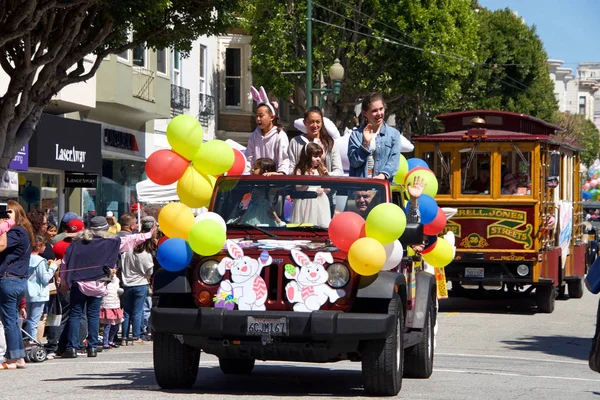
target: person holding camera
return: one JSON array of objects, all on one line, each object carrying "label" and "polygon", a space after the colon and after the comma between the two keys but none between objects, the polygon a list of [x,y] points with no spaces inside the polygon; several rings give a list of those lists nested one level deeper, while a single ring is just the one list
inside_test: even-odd
[{"label": "person holding camera", "polygon": [[9,200],[5,211],[0,212],[0,219],[11,221],[7,223],[13,225],[8,231],[0,235],[0,318],[4,327],[6,342],[6,361],[1,364],[1,369],[21,369],[26,368],[24,346],[21,332],[18,325],[19,313],[17,306],[24,297],[27,290],[27,274],[34,236],[31,224],[27,218],[24,210],[17,201]]}]

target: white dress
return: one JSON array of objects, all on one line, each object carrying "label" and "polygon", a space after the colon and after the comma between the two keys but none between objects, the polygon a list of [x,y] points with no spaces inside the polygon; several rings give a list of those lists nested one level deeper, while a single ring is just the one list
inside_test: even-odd
[{"label": "white dress", "polygon": [[[331,220],[331,212],[329,199],[326,193],[324,191],[315,198],[299,199],[294,199],[290,223],[293,224],[313,224],[313,225],[327,228]],[[322,186],[308,186],[306,191],[316,192]],[[313,169],[310,175],[319,175],[317,171]]]}]

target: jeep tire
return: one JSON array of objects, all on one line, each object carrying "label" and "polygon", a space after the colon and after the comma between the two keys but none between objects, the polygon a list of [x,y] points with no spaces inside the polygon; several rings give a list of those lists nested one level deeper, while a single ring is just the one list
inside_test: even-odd
[{"label": "jeep tire", "polygon": [[227,358],[219,357],[219,364],[221,371],[225,374],[250,374],[255,366],[255,359],[245,359]]},{"label": "jeep tire", "polygon": [[172,334],[158,333],[154,333],[153,350],[154,373],[159,386],[164,389],[186,389],[192,387],[196,380],[199,368],[200,354],[200,350],[182,343]]},{"label": "jeep tire", "polygon": [[399,296],[396,292],[388,305],[388,313],[395,316],[395,327],[389,336],[385,339],[369,340],[364,342],[362,352],[362,373],[365,391],[369,394],[379,396],[396,396],[401,390],[404,360],[403,340],[404,336],[404,324],[403,311]]},{"label": "jeep tire", "polygon": [[431,299],[430,304],[427,311],[426,322],[421,340],[418,344],[405,350],[404,359],[404,377],[411,378],[426,379],[430,377],[433,371],[434,349],[434,333],[436,313],[435,306],[435,300]]}]

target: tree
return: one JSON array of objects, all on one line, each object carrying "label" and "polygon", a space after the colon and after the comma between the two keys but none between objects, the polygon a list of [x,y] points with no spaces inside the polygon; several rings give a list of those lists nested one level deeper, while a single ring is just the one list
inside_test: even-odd
[{"label": "tree", "polygon": [[480,66],[472,70],[471,76],[463,83],[463,97],[460,102],[460,109],[495,109],[528,114],[546,120],[552,120],[558,106],[554,94],[554,86],[550,78],[547,63],[547,55],[534,27],[529,27],[509,9],[492,11],[477,6],[477,16],[479,24],[478,34],[480,38],[478,53]]},{"label": "tree", "polygon": [[[320,80],[320,72],[329,80],[327,70],[335,58],[339,58],[346,71],[340,98],[334,108],[330,97],[328,103],[332,118],[346,126],[352,126],[355,106],[363,96],[373,91],[381,91],[387,96],[388,114],[396,114],[398,126],[404,125],[406,132],[416,125],[421,132],[437,112],[456,107],[461,96],[461,83],[469,76],[471,66],[463,60],[474,60],[478,46],[476,17],[470,0],[434,0],[425,2],[421,0],[348,0],[343,2],[315,2],[313,13],[313,66],[315,87]],[[255,85],[261,85],[277,96],[288,99],[296,91],[297,108],[304,109],[306,97],[306,84],[305,75],[282,74],[288,71],[304,71],[306,67],[306,0],[248,0],[243,15],[243,27],[252,37],[252,72]]]},{"label": "tree", "polygon": [[588,167],[597,159],[600,151],[600,132],[593,123],[582,115],[576,114],[572,114],[568,112],[557,112],[553,122],[564,130],[557,134],[562,137],[584,146],[584,150],[581,155],[581,161]]},{"label": "tree", "polygon": [[[223,33],[234,21],[232,13],[238,7],[238,0],[47,0],[40,1],[25,0],[1,0],[0,5],[0,65],[9,78],[8,88],[0,99],[0,170],[4,170],[18,149],[28,142],[35,130],[45,106],[55,94],[68,85],[92,78],[107,55],[119,53],[139,45],[157,49],[173,47],[185,54],[191,49],[192,41],[202,35]],[[84,56],[96,54],[95,62],[89,71],[84,68]]]}]

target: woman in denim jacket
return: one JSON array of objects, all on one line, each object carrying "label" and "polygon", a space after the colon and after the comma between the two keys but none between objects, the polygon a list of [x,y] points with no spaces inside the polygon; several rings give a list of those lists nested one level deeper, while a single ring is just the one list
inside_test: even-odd
[{"label": "woman in denim jacket", "polygon": [[362,102],[362,111],[367,123],[353,130],[349,139],[348,154],[350,165],[350,176],[359,177],[366,177],[392,180],[398,169],[400,160],[401,138],[399,131],[391,127],[384,122],[385,108],[383,97],[380,93],[372,93],[364,98]]}]

